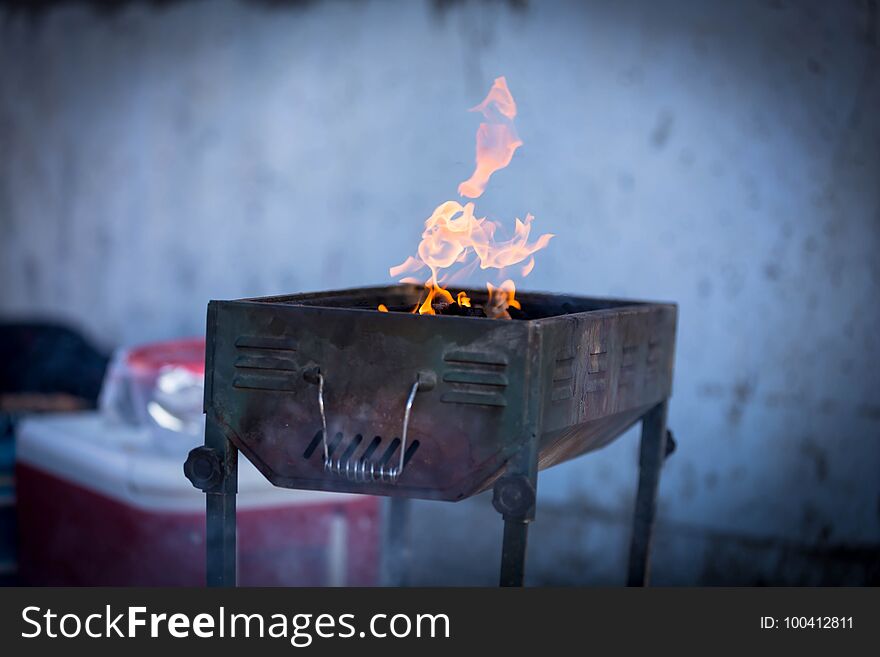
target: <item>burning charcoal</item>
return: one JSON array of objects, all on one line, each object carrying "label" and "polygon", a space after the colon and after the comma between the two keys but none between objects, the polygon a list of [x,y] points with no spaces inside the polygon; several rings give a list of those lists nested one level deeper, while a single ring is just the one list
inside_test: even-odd
[{"label": "burning charcoal", "polygon": [[431,305],[437,314],[452,316],[457,316],[462,315],[461,308],[458,304],[454,303],[439,302]]},{"label": "burning charcoal", "polygon": [[441,302],[441,303],[431,304],[436,313],[446,316],[484,317],[486,316],[482,308],[476,307],[463,306],[456,303],[450,303]]}]

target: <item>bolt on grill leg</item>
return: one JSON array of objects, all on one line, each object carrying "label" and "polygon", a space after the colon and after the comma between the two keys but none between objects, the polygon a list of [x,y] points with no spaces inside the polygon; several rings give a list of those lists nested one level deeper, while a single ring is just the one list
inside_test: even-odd
[{"label": "bolt on grill leg", "polygon": [[642,419],[642,426],[639,465],[639,482],[634,515],[627,582],[628,586],[647,586],[649,578],[650,551],[656,507],[656,500],[661,470],[666,454],[666,426],[668,401],[663,401],[645,414]]}]

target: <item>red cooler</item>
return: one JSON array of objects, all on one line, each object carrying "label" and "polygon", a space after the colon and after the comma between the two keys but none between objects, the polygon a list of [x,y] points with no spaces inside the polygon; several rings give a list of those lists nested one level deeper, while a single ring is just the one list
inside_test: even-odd
[{"label": "red cooler", "polygon": [[[204,341],[197,339],[150,345],[117,353],[102,390],[101,412],[34,417],[19,424],[16,453],[16,491],[20,547],[19,568],[22,583],[36,585],[199,586],[205,583],[205,496],[185,479],[182,465],[188,450],[201,442],[204,423],[201,413]],[[242,456],[239,461],[238,530],[239,584],[246,586],[376,585],[379,581],[380,509],[378,497],[287,490],[274,487]]]},{"label": "red cooler", "polygon": [[[205,580],[205,497],[183,477],[182,460],[154,454],[137,430],[108,425],[97,412],[28,419],[19,426],[16,471],[20,574],[23,584],[65,586],[201,586]],[[244,586],[375,585],[378,578],[380,523],[378,499],[373,497],[276,489],[242,456],[239,469],[238,523],[239,537],[239,583]]]}]

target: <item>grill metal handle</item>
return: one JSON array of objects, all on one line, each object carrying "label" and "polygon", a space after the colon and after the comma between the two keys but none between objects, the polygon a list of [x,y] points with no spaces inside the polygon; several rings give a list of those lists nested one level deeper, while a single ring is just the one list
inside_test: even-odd
[{"label": "grill metal handle", "polygon": [[406,402],[401,435],[400,454],[397,466],[393,466],[368,462],[363,458],[356,460],[350,459],[331,459],[330,455],[324,397],[324,376],[318,368],[308,372],[307,380],[316,381],[318,388],[318,403],[322,424],[322,436],[324,463],[324,470],[357,482],[378,481],[395,484],[404,471],[408,429],[412,410],[416,395],[420,388],[430,389],[435,381],[434,377],[420,373],[411,388]]}]

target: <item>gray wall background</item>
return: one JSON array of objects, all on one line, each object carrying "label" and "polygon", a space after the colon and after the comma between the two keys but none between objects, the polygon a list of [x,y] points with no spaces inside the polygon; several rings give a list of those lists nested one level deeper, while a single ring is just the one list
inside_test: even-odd
[{"label": "gray wall background", "polygon": [[[525,144],[478,202],[478,210],[505,221],[534,212],[536,231],[557,233],[524,288],[668,300],[680,303],[679,343],[670,422],[680,446],[663,475],[654,576],[658,583],[877,583],[880,542],[880,311],[880,100],[878,14],[875,2],[623,2],[216,2],[124,3],[112,12],[70,2],[42,12],[6,7],[0,19],[0,308],[4,317],[43,316],[70,320],[106,347],[202,332],[206,300],[378,283],[415,248],[424,218],[470,174],[477,118],[464,110],[480,101],[497,75],[505,75],[519,106],[518,129]],[[532,583],[622,583],[636,472],[637,435],[633,432],[604,451],[542,474],[529,579]],[[419,504],[415,510],[416,583],[493,583],[501,528],[485,497],[457,505]]]}]

